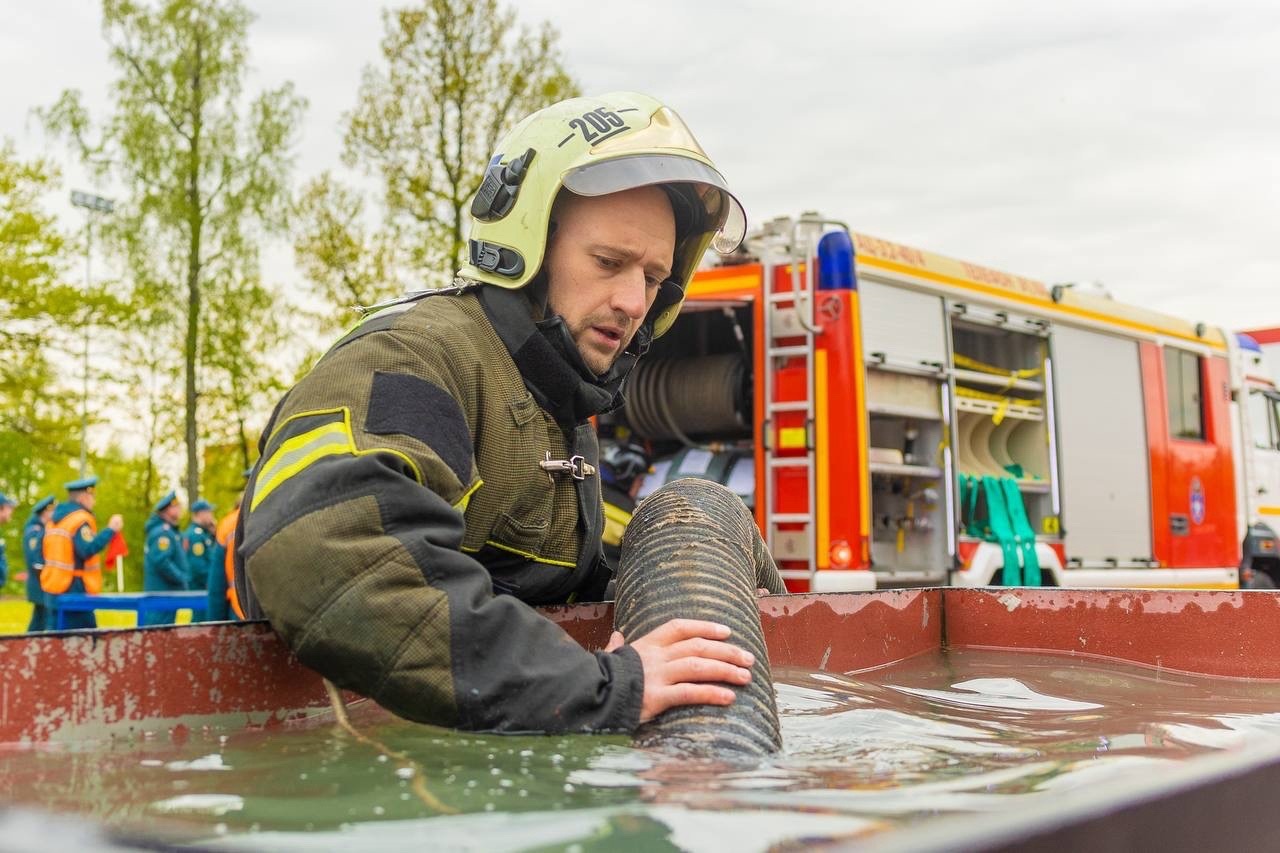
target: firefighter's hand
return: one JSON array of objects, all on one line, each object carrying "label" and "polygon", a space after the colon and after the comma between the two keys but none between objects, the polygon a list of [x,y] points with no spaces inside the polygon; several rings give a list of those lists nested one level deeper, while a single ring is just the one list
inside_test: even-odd
[{"label": "firefighter's hand", "polygon": [[[669,708],[692,704],[730,705],[736,694],[724,684],[745,685],[751,681],[752,654],[723,641],[730,635],[729,627],[717,623],[687,619],[673,619],[631,643],[641,660],[644,674],[644,690],[640,719],[643,724]],[[612,652],[626,643],[623,635],[615,630],[605,651]]]},{"label": "firefighter's hand", "polygon": [[107,526],[114,531],[118,532],[122,530],[124,524],[122,515],[118,514],[113,514],[109,520]]}]

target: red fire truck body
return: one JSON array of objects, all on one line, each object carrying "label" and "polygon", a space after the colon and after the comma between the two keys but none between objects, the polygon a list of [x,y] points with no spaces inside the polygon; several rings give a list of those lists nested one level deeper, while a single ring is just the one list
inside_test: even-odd
[{"label": "red fire truck body", "polygon": [[1078,287],[1049,285],[859,234],[810,217],[777,223],[751,246],[760,260],[701,271],[693,280],[681,318],[636,370],[623,420],[662,456],[643,491],[678,476],[706,476],[728,484],[748,501],[792,590],[828,591],[925,584],[1236,588],[1248,519],[1240,504],[1235,399],[1241,379],[1231,366],[1237,346],[1223,331],[1124,304]]}]

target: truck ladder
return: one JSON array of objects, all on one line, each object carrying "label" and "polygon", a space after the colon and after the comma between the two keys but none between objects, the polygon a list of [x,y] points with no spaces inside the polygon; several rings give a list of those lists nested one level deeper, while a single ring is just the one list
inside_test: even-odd
[{"label": "truck ladder", "polygon": [[[815,414],[815,390],[813,298],[816,289],[815,258],[822,222],[802,217],[793,227],[790,245],[791,291],[778,289],[775,264],[767,264],[763,270],[765,303],[763,313],[765,367],[764,374],[765,539],[776,561],[805,562],[805,569],[791,568],[779,570],[784,579],[805,580],[812,586],[817,567],[816,492],[814,424]],[[803,472],[807,504],[803,508],[779,506],[778,475],[782,469],[798,469]],[[799,413],[803,415],[804,455],[783,455],[778,427],[778,414]],[[777,374],[782,365],[801,359],[805,370],[804,392],[800,399],[777,400],[778,388]],[[796,553],[795,538],[803,539],[803,557]],[[812,245],[803,239],[802,225],[813,235]],[[782,309],[790,307],[792,314],[784,314]],[[784,339],[789,341],[785,346],[778,342]],[[783,539],[791,540],[783,547]]]}]

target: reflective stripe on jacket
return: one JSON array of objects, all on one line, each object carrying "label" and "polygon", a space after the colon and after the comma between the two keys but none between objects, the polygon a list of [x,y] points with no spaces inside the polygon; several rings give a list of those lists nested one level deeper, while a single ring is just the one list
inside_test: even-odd
[{"label": "reflective stripe on jacket", "polygon": [[82,560],[75,553],[75,538],[85,526],[89,531],[88,540],[97,535],[96,520],[88,510],[78,509],[46,526],[43,542],[44,566],[40,574],[41,588],[49,594],[60,594],[67,591],[76,577],[83,578],[86,593],[97,594],[103,589],[99,555],[96,553]]}]

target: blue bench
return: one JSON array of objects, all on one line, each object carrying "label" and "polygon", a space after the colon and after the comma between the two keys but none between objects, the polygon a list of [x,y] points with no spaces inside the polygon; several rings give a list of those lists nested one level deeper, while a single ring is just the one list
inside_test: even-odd
[{"label": "blue bench", "polygon": [[117,610],[129,610],[137,613],[141,624],[143,614],[155,611],[172,611],[183,608],[193,610],[193,616],[204,614],[207,604],[207,594],[203,591],[183,591],[179,592],[158,592],[124,593],[91,595],[80,593],[66,593],[49,597],[55,612],[54,630],[65,629],[65,614],[72,611]]}]

